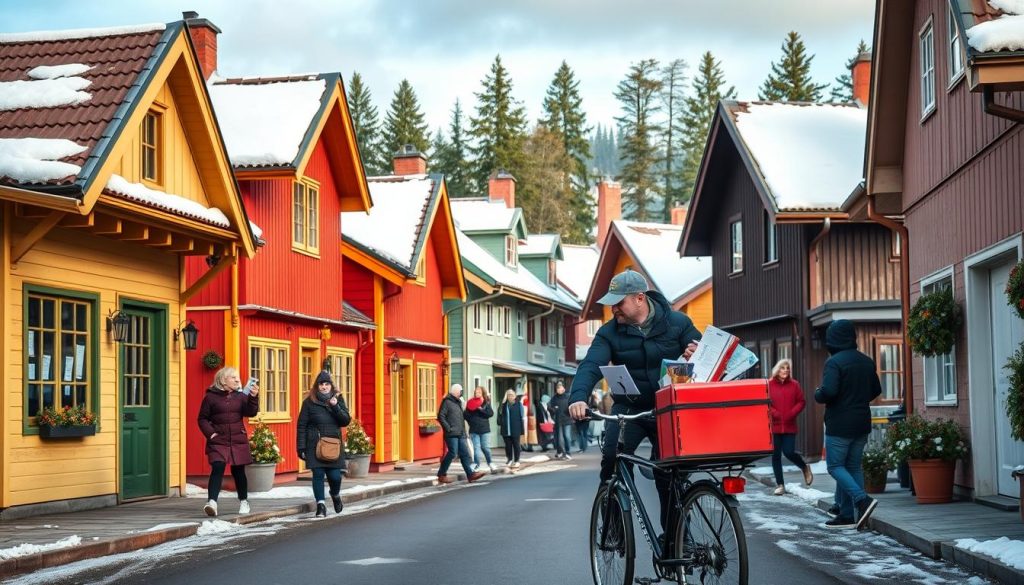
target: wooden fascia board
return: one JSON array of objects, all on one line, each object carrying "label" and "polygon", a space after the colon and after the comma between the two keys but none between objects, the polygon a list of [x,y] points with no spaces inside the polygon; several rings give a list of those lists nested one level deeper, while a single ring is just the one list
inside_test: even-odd
[{"label": "wooden fascia board", "polygon": [[[904,151],[902,147],[892,149],[896,154],[897,160],[879,161],[878,144],[905,144],[906,114],[909,80],[905,70],[909,68],[913,38],[917,36],[907,33],[913,29],[914,3],[900,0],[878,0],[875,15],[871,77],[868,114],[868,128],[865,149],[865,188],[869,196],[879,192],[878,169],[882,167],[902,169]],[[883,116],[891,111],[897,119],[882,121]],[[889,90],[892,84],[900,84],[902,88],[894,93]],[[883,91],[887,97],[882,99]]]},{"label": "wooden fascia board", "polygon": [[473,273],[469,269],[464,269],[464,277],[465,281],[475,286],[481,290],[486,294],[494,293],[495,287],[488,283],[483,279]]},{"label": "wooden fascia board", "polygon": [[762,205],[773,217],[778,211],[774,199],[759,166],[742,137],[737,126],[730,113],[726,112],[722,117],[723,124],[734,145],[747,172],[750,177],[761,200]]},{"label": "wooden fascia board", "polygon": [[700,197],[703,191],[710,161],[711,151],[716,142],[721,124],[721,120],[724,110],[724,105],[720,102],[714,115],[702,155],[693,196],[690,202],[677,250],[680,256],[686,256],[686,249],[692,234],[695,218],[700,207]]},{"label": "wooden fascia board", "polygon": [[215,240],[222,243],[237,242],[237,235],[234,231],[165,212],[161,210],[148,207],[141,204],[104,194],[99,200],[95,208],[112,211],[115,215],[128,220],[138,220],[145,224],[177,233],[202,237]]},{"label": "wooden fascia board", "polygon": [[358,186],[359,204],[351,208],[346,208],[346,201],[352,201],[351,197],[342,200],[342,211],[361,211],[368,212],[373,206],[372,197],[370,193],[354,127],[347,101],[344,79],[339,73],[337,82],[339,91],[337,105],[340,111],[344,129],[345,145],[348,150],[348,160],[352,161]]},{"label": "wooden fascia board", "polygon": [[235,168],[234,173],[238,180],[266,180],[279,179],[296,180],[298,176],[294,168],[283,168],[279,167],[271,168],[247,167]]},{"label": "wooden fascia board", "polygon": [[849,220],[849,214],[845,212],[790,212],[782,211],[775,214],[775,222],[783,224],[820,223],[827,218],[833,221],[845,221]]},{"label": "wooden fascia board", "polygon": [[374,258],[365,252],[347,242],[342,241],[341,246],[341,252],[344,257],[349,259],[368,270],[372,273],[380,276],[389,282],[400,287],[404,285],[407,279],[405,275]]},{"label": "wooden fascia board", "polygon": [[[463,267],[453,217],[450,211],[450,202],[443,175],[436,180],[438,192],[437,201],[431,222],[431,236],[435,227],[443,227],[445,236],[441,241],[445,258],[450,264],[450,280],[444,283],[444,290],[453,289],[458,290],[457,297],[444,297],[465,301],[467,296],[467,290],[463,274]],[[444,226],[437,224],[439,214]]]},{"label": "wooden fascia board", "polygon": [[[329,113],[336,97],[337,92],[335,87],[325,87],[326,97],[322,100],[322,104],[316,115],[314,123],[304,136],[302,144],[304,147],[301,152],[297,153],[296,162],[292,165],[295,167],[297,176],[303,176],[312,154],[323,135],[325,126],[329,117]],[[329,161],[333,172],[335,165],[334,161]]]},{"label": "wooden fascia board", "polygon": [[75,198],[24,189],[16,187],[0,185],[0,198],[8,201],[42,207],[48,209],[63,211],[83,215],[87,214],[81,201]]},{"label": "wooden fascia board", "polygon": [[712,278],[710,277],[704,281],[679,297],[678,299],[671,304],[676,305],[685,305],[695,300],[704,294],[710,291],[712,287]]}]

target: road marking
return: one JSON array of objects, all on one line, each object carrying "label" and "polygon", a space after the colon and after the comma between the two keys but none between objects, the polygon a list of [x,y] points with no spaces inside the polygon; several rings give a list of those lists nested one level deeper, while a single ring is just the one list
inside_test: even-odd
[{"label": "road marking", "polygon": [[365,566],[387,564],[395,564],[417,562],[411,559],[373,557],[370,558],[339,562],[338,564],[348,564]]},{"label": "road marking", "polygon": [[573,498],[530,498],[524,500],[527,502],[546,502],[551,501],[556,502],[569,501],[573,501]]}]

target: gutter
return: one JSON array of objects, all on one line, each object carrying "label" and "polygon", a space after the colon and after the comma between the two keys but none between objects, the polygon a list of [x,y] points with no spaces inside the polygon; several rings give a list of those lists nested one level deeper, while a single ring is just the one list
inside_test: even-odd
[{"label": "gutter", "polygon": [[985,84],[982,89],[983,105],[983,111],[987,114],[1003,118],[1011,121],[1015,123],[1020,123],[1024,122],[1024,111],[995,103],[994,95],[994,91],[991,85]]}]

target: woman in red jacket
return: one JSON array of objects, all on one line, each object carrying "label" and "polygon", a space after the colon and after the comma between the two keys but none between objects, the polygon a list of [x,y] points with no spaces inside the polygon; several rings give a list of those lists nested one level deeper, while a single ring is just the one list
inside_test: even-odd
[{"label": "woman in red jacket", "polygon": [[783,359],[778,361],[772,370],[772,375],[768,382],[770,403],[771,428],[773,435],[773,447],[772,464],[777,486],[773,495],[782,495],[786,493],[782,469],[782,455],[802,470],[806,485],[811,485],[813,478],[810,468],[795,450],[795,438],[797,431],[796,417],[802,412],[805,406],[805,400],[801,386],[791,375],[791,360]]}]

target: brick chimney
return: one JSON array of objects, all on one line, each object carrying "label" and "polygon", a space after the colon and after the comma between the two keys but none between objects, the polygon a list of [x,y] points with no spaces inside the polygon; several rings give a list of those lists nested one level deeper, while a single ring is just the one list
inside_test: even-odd
[{"label": "brick chimney", "polygon": [[221,30],[207,19],[198,17],[198,13],[194,11],[186,11],[181,14],[187,25],[189,34],[193,43],[204,78],[208,79],[217,70],[217,37]]},{"label": "brick chimney", "polygon": [[621,200],[621,185],[606,178],[598,182],[597,237],[597,243],[599,247],[603,247],[607,235],[610,231],[612,221],[620,219],[622,215]]},{"label": "brick chimney", "polygon": [[417,150],[414,145],[408,144],[393,155],[393,166],[394,174],[398,176],[418,174],[426,174],[427,162],[425,155]]},{"label": "brick chimney", "polygon": [[868,105],[870,95],[871,71],[871,66],[872,54],[869,52],[861,52],[851,70],[851,74],[853,86],[853,94],[854,100],[864,107]]},{"label": "brick chimney", "polygon": [[488,196],[490,201],[504,201],[508,209],[515,208],[515,191],[516,179],[509,173],[504,170],[499,170],[490,177],[488,185]]},{"label": "brick chimney", "polygon": [[685,224],[688,208],[686,205],[676,204],[671,210],[671,224],[681,226]]}]

